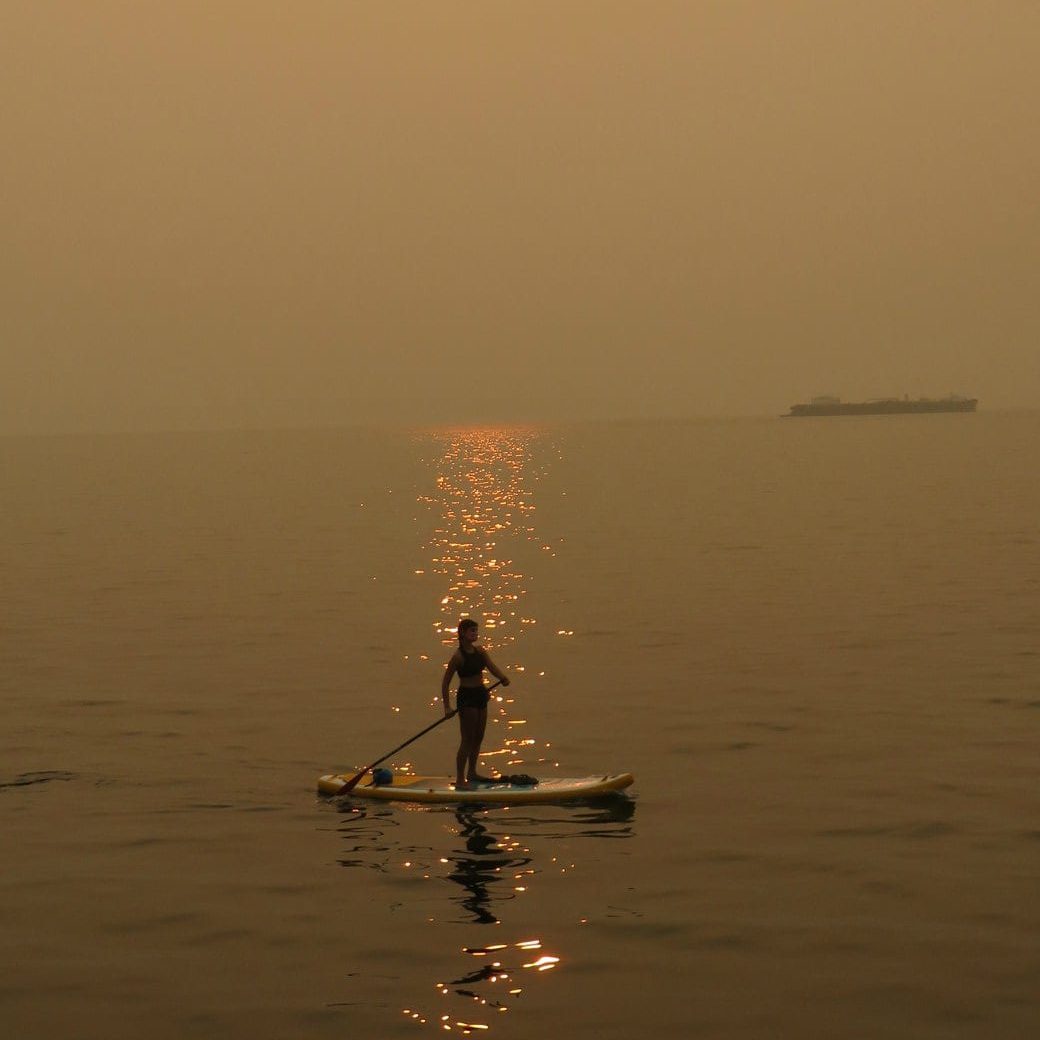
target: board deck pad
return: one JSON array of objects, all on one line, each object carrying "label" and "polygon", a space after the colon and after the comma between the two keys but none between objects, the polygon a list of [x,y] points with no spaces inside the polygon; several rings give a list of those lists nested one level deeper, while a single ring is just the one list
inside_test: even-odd
[{"label": "board deck pad", "polygon": [[[367,776],[350,793],[351,797],[391,801],[459,803],[527,804],[592,798],[623,790],[635,781],[631,772],[573,778],[543,778],[535,785],[518,785],[498,782],[482,783],[472,789],[457,791],[450,777],[395,775],[392,784],[375,784]],[[337,795],[354,774],[330,774],[318,778],[318,789],[322,794]]]}]

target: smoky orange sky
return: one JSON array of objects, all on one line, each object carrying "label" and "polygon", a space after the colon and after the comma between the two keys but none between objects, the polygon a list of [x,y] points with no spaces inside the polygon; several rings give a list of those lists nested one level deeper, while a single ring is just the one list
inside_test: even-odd
[{"label": "smoky orange sky", "polygon": [[1029,2],[791,2],[353,2],[14,0],[4,5],[1,56],[0,430],[7,433],[405,422],[482,422],[580,418],[777,414],[812,395],[972,394],[984,409],[1040,405],[1040,5]]}]

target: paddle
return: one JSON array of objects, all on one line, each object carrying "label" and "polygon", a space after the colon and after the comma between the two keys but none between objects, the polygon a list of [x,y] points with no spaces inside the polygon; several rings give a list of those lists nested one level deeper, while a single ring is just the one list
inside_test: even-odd
[{"label": "paddle", "polygon": [[[367,766],[351,778],[337,794],[342,795],[350,793],[363,777],[368,772],[401,750],[458,713],[457,708],[449,714],[443,716],[400,745]],[[487,688],[489,692],[501,684],[501,679]]]}]

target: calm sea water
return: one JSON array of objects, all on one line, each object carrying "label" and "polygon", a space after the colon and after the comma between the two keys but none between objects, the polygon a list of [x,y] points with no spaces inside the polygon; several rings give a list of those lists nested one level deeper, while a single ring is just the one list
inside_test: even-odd
[{"label": "calm sea water", "polygon": [[[1032,1038],[1040,1021],[1040,805],[1040,550],[1039,413],[721,421],[518,429],[273,432],[0,440],[0,526],[6,606],[2,634],[0,1023],[22,1038],[477,1036],[915,1037]],[[434,721],[450,628],[463,612],[482,619],[490,652],[517,680],[493,707],[486,766],[547,776],[633,770],[632,796],[598,804],[485,810],[339,804],[315,796],[318,773],[353,770]],[[448,774],[456,748],[450,722],[401,753],[396,768]]]}]

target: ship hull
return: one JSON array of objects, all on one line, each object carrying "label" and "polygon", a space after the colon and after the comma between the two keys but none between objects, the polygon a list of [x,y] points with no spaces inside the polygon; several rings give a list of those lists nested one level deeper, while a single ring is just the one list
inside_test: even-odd
[{"label": "ship hull", "polygon": [[797,404],[791,406],[789,417],[868,415],[957,413],[975,412],[977,405],[977,399],[904,400],[892,399],[867,402],[848,402]]}]

